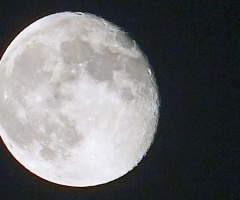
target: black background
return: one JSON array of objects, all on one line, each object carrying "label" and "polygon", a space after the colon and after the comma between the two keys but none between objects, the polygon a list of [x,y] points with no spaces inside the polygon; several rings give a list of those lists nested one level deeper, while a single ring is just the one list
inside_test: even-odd
[{"label": "black background", "polygon": [[202,0],[188,1],[165,0],[161,1],[130,1],[100,1],[88,0],[70,1],[19,0],[15,1],[0,0],[0,55],[2,56],[6,48],[20,31],[41,17],[61,11],[79,11],[93,13],[123,28],[139,45],[148,58],[155,73],[162,101],[160,111],[161,115],[155,140],[147,155],[135,169],[123,177],[111,183],[89,188],[74,188],[56,185],[43,180],[30,173],[17,162],[6,149],[2,141],[0,145],[0,200],[55,199],[87,200],[92,199],[123,199],[153,200],[186,199],[213,199],[217,200],[234,199],[240,199],[240,168],[239,161],[240,153],[239,149],[240,121],[239,109],[240,97],[239,93],[240,83],[240,45],[239,6],[238,1],[206,1]]}]

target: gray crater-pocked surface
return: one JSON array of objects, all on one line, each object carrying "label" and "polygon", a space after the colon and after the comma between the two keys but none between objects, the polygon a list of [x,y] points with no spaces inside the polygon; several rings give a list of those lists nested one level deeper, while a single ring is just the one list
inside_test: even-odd
[{"label": "gray crater-pocked surface", "polygon": [[[104,20],[89,14],[82,14],[64,13],[56,18],[50,15],[49,20],[43,18],[24,30],[11,44],[4,55],[0,63],[0,131],[6,133],[2,138],[9,138],[9,148],[19,148],[21,152],[28,151],[32,155],[40,155],[40,157],[33,157],[38,163],[42,158],[47,162],[67,161],[71,162],[76,157],[84,160],[79,161],[79,165],[87,168],[84,162],[85,157],[98,158],[103,166],[107,163],[105,159],[118,157],[117,163],[109,161],[109,171],[117,168],[123,173],[120,169],[122,165],[127,166],[122,168],[125,173],[139,161],[148,149],[152,141],[157,121],[158,98],[155,81],[148,62],[146,58],[132,39],[117,27]],[[38,164],[34,164],[34,159],[30,165],[21,155],[16,155],[19,160],[23,159],[27,167],[34,170]],[[95,145],[96,152],[92,152],[91,147],[84,147],[87,141]],[[89,173],[93,176],[102,170],[89,168]],[[57,169],[53,172],[46,167],[46,173],[59,173]],[[126,144],[131,150],[133,155],[128,155]],[[84,171],[79,173],[79,177],[83,177]],[[107,143],[101,146],[102,141]],[[55,181],[61,183],[61,179]],[[102,152],[101,156],[97,151]],[[134,142],[139,137],[138,142]],[[125,162],[131,164],[121,164]],[[60,168],[60,164],[55,166]]]}]

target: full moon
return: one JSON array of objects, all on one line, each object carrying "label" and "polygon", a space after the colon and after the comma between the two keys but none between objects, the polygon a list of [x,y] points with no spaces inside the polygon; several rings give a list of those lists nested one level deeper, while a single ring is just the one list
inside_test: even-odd
[{"label": "full moon", "polygon": [[14,39],[5,52],[0,62],[0,131],[1,137],[7,148],[19,163],[34,174],[46,180],[57,184],[76,187],[84,187],[98,185],[112,181],[126,174],[136,166],[145,155],[153,142],[158,121],[160,100],[154,75],[148,60],[137,44],[119,27],[95,15],[83,13],[64,12],[50,15],[38,20],[26,28]]}]

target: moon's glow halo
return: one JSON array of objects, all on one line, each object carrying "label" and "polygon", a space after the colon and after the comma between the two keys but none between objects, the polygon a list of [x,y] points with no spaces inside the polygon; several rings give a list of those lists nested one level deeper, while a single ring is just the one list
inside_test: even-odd
[{"label": "moon's glow halo", "polygon": [[17,160],[30,171],[38,176],[51,182],[63,185],[85,187],[109,182],[122,176],[135,167],[147,152],[153,140],[159,116],[159,98],[156,83],[148,61],[135,42],[116,26],[96,16],[83,13],[78,14],[69,12],[65,12],[47,16],[35,22],[22,31],[13,41],[7,49],[0,62],[0,130],[1,136],[8,149]]}]

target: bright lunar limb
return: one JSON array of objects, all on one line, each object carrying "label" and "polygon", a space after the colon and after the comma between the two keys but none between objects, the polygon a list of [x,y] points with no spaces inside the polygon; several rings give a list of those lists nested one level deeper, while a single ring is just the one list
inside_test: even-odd
[{"label": "bright lunar limb", "polygon": [[82,187],[92,186],[109,182],[122,176],[134,168],[140,161],[146,153],[153,141],[159,115],[159,97],[155,80],[147,59],[133,40],[118,27],[92,14],[64,12],[47,16],[35,22],[22,31],[13,41],[7,49],[0,62],[0,131],[2,139],[13,156],[27,169],[38,176],[48,181],[63,185]]}]

